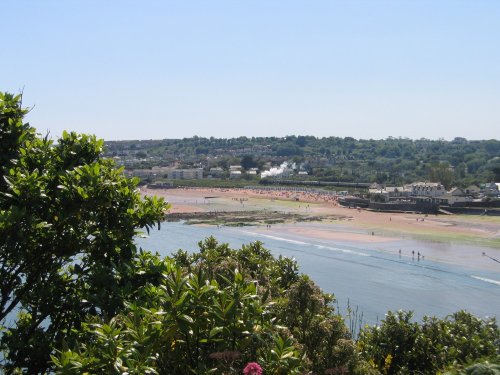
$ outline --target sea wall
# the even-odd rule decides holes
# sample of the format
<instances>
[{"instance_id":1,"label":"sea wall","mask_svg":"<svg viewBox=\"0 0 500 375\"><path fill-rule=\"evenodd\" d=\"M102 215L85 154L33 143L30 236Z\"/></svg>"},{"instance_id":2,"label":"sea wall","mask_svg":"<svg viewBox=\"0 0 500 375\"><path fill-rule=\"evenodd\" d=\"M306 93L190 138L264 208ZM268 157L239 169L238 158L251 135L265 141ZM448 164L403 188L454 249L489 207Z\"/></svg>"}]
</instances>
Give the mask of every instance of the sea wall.
<instances>
[{"instance_id":1,"label":"sea wall","mask_svg":"<svg viewBox=\"0 0 500 375\"><path fill-rule=\"evenodd\" d=\"M439 208L438 204L426 202L410 202L390 203L370 202L368 208L375 211L396 212L414 212L429 213L433 214L438 212Z\"/></svg>"},{"instance_id":2,"label":"sea wall","mask_svg":"<svg viewBox=\"0 0 500 375\"><path fill-rule=\"evenodd\" d=\"M477 207L472 207L442 206L443 209L448 212L455 214L475 215L494 216L500 216L500 209L496 209Z\"/></svg>"}]
</instances>

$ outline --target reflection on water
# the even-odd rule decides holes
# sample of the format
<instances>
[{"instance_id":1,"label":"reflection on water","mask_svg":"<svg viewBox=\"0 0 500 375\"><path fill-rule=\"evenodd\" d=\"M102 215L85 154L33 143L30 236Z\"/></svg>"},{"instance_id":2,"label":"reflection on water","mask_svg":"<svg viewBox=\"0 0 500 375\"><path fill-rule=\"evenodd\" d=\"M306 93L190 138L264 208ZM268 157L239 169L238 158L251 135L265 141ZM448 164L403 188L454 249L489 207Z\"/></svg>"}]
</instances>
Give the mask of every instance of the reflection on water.
<instances>
[{"instance_id":1,"label":"reflection on water","mask_svg":"<svg viewBox=\"0 0 500 375\"><path fill-rule=\"evenodd\" d=\"M389 242L385 244L347 243L332 242L323 239L313 240L296 236L281 236L274 233L266 234L249 227L243 228L187 226L181 223L163 223L161 231L151 231L149 238L137 238L138 245L146 249L158 252L162 255L168 255L180 249L192 252L198 249L198 242L209 236L215 236L219 242L227 242L233 249L259 239L274 255L282 255L295 258L299 264L301 272L309 274L316 283L327 292L335 294L341 309L346 308L348 300L352 306L357 306L363 312L365 323L373 324L382 319L388 310L413 310L418 320L424 315L432 315L443 317L458 310L465 309L479 316L496 316L500 310L500 272L490 270L467 268L455 265L427 260L421 260L384 251L384 247L391 248L401 246L401 242ZM436 249L440 244L412 240L411 245L425 254L427 249ZM451 245L442 245L447 251L451 251Z\"/></svg>"}]
</instances>

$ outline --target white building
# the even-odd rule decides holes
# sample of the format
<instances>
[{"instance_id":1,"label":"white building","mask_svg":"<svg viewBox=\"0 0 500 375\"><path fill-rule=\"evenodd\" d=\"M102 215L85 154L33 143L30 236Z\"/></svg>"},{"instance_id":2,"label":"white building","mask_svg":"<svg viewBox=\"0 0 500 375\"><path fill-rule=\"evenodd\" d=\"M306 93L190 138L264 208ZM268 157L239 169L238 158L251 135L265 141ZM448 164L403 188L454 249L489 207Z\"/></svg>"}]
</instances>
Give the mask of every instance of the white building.
<instances>
[{"instance_id":1,"label":"white building","mask_svg":"<svg viewBox=\"0 0 500 375\"><path fill-rule=\"evenodd\" d=\"M142 179L150 178L154 178L157 174L153 170L149 169L134 169L132 170L127 170L124 172L127 177L138 177Z\"/></svg>"},{"instance_id":2,"label":"white building","mask_svg":"<svg viewBox=\"0 0 500 375\"><path fill-rule=\"evenodd\" d=\"M481 184L481 193L482 193L486 196L498 196L500 192L497 184L493 182L489 183Z\"/></svg>"},{"instance_id":3,"label":"white building","mask_svg":"<svg viewBox=\"0 0 500 375\"><path fill-rule=\"evenodd\" d=\"M241 177L241 171L239 170L231 170L230 173L230 179L240 179Z\"/></svg>"},{"instance_id":4,"label":"white building","mask_svg":"<svg viewBox=\"0 0 500 375\"><path fill-rule=\"evenodd\" d=\"M440 197L442 203L447 203L445 204L452 205L457 203L461 203L470 202L473 200L471 196L467 195L465 191L457 187L455 187Z\"/></svg>"},{"instance_id":5,"label":"white building","mask_svg":"<svg viewBox=\"0 0 500 375\"><path fill-rule=\"evenodd\" d=\"M418 182L410 185L405 185L405 190L409 191L412 196L425 197L430 197L435 198L443 195L447 192L444 187L441 183L429 182Z\"/></svg>"},{"instance_id":6,"label":"white building","mask_svg":"<svg viewBox=\"0 0 500 375\"><path fill-rule=\"evenodd\" d=\"M194 169L175 169L171 170L167 173L168 179L203 179L203 169L201 168L198 168Z\"/></svg>"},{"instance_id":7,"label":"white building","mask_svg":"<svg viewBox=\"0 0 500 375\"><path fill-rule=\"evenodd\" d=\"M383 197L385 201L397 199L401 199L403 197L407 197L410 195L409 190L401 186L399 187L389 186L383 187L377 184L372 184L369 189L369 194L374 195L378 195Z\"/></svg>"}]
</instances>

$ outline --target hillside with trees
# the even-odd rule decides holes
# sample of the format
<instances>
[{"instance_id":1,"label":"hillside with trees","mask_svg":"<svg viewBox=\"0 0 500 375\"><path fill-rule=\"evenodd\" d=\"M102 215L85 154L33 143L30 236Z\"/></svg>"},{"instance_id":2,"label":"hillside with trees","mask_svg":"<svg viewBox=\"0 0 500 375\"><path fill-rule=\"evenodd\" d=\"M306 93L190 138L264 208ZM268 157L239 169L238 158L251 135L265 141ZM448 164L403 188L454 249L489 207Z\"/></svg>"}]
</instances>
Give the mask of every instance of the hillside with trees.
<instances>
[{"instance_id":1,"label":"hillside with trees","mask_svg":"<svg viewBox=\"0 0 500 375\"><path fill-rule=\"evenodd\" d=\"M263 137L242 137L230 139L204 138L195 136L191 138L177 139L130 141L106 141L106 156L113 157L128 168L150 168L154 166L175 166L181 168L203 167L207 173L212 166L226 168L230 165L240 164L245 168L256 167L262 169L267 165L279 165L283 162L295 163L301 169L309 173L310 178L328 181L363 182L374 182L396 185L417 181L441 182L446 186L456 186L465 187L475 183L500 181L500 140L469 140L457 137L451 141L422 139L390 138L383 140L369 140L333 137L318 138L311 136Z\"/></svg>"},{"instance_id":2,"label":"hillside with trees","mask_svg":"<svg viewBox=\"0 0 500 375\"><path fill-rule=\"evenodd\" d=\"M201 239L198 251L190 254L181 250L165 258L137 247L134 240L137 234L160 224L169 206L161 199L141 196L137 189L138 179L127 179L111 159L103 157L103 142L92 136L65 132L56 142L40 135L23 119L27 112L21 105L21 97L0 93L0 297L0 371L9 374L380 374L434 374L447 371L451 374L498 374L500 359L500 330L495 319L480 319L462 310L444 319L426 318L420 323L412 321L412 312L391 313L376 327L360 327L353 323L353 316L342 317L334 305L335 297L325 293L306 275L300 273L299 266L294 260L282 257L275 258L258 241L234 250L213 238ZM309 147L307 138L302 146L296 142L294 147Z\"/></svg>"}]
</instances>

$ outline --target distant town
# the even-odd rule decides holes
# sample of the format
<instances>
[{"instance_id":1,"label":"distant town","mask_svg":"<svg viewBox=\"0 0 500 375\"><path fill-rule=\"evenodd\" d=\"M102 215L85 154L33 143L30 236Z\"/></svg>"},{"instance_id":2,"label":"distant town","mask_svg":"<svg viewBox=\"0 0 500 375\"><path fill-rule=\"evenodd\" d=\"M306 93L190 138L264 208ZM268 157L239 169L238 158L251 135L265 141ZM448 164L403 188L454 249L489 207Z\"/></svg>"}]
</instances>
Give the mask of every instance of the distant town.
<instances>
[{"instance_id":1,"label":"distant town","mask_svg":"<svg viewBox=\"0 0 500 375\"><path fill-rule=\"evenodd\" d=\"M463 138L456 138L452 141L422 139L418 140L391 138L384 140L358 140L351 138L318 138L310 136L289 136L281 138L271 137L222 139L197 137L178 139L135 141L106 141L106 156L114 159L128 177L138 177L144 183L153 188L169 188L181 186L243 187L251 185L311 189L326 189L344 197L339 202L351 207L368 207L375 210L392 211L413 211L450 213L457 211L469 213L495 214L500 205L499 185L500 177L500 140L469 141Z\"/></svg>"}]
</instances>

